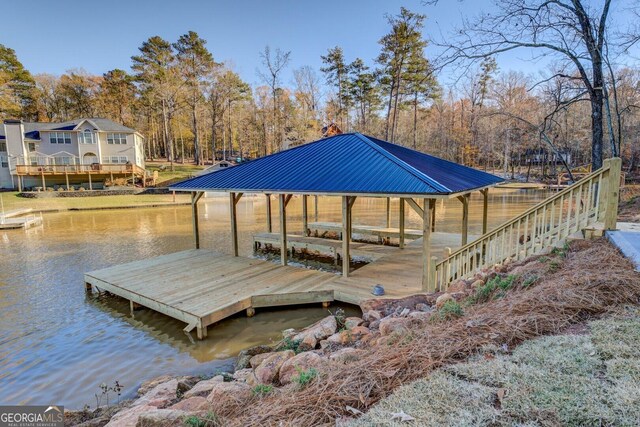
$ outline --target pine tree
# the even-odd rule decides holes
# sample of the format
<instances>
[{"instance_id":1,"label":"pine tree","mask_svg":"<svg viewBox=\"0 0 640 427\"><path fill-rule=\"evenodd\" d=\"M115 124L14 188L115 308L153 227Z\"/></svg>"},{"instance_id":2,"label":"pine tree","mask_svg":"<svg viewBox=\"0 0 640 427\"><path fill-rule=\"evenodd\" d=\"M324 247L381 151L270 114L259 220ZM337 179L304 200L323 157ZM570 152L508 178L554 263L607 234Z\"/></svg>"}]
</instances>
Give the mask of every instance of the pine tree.
<instances>
[{"instance_id":1,"label":"pine tree","mask_svg":"<svg viewBox=\"0 0 640 427\"><path fill-rule=\"evenodd\" d=\"M188 92L186 99L191 111L191 119L192 131L194 135L194 159L196 164L203 164L201 153L198 120L198 109L203 99L203 87L206 81L211 75L215 63L212 55L206 47L206 40L199 37L195 31L190 31L186 34L181 36L173 46L176 51L176 56L181 76L186 84Z\"/></svg>"},{"instance_id":2,"label":"pine tree","mask_svg":"<svg viewBox=\"0 0 640 427\"><path fill-rule=\"evenodd\" d=\"M400 15L386 17L392 31L380 39L379 44L383 47L377 61L382 67L382 78L381 83L387 88L388 94L385 134L385 139L394 141L398 115L398 109L407 72L407 66L411 56L423 51L426 45L421 32L425 16L420 14L413 13L401 6Z\"/></svg>"},{"instance_id":3,"label":"pine tree","mask_svg":"<svg viewBox=\"0 0 640 427\"><path fill-rule=\"evenodd\" d=\"M16 118L35 119L37 114L36 104L35 100L36 96L36 89L35 82L29 71L25 69L23 65L18 59L14 50L5 46L0 43L0 118Z\"/></svg>"},{"instance_id":4,"label":"pine tree","mask_svg":"<svg viewBox=\"0 0 640 427\"><path fill-rule=\"evenodd\" d=\"M348 85L348 68L345 62L342 48L337 46L328 50L327 55L321 55L322 62L326 65L320 69L325 75L328 84L334 86L336 91L337 111L339 123L342 130L347 130L349 103L350 103Z\"/></svg>"},{"instance_id":5,"label":"pine tree","mask_svg":"<svg viewBox=\"0 0 640 427\"><path fill-rule=\"evenodd\" d=\"M376 77L375 73L369 72L370 68L364 64L363 59L357 58L348 66L349 74L349 93L357 111L358 123L361 132L368 133L368 118L380 108L381 101L376 83Z\"/></svg>"}]
</instances>

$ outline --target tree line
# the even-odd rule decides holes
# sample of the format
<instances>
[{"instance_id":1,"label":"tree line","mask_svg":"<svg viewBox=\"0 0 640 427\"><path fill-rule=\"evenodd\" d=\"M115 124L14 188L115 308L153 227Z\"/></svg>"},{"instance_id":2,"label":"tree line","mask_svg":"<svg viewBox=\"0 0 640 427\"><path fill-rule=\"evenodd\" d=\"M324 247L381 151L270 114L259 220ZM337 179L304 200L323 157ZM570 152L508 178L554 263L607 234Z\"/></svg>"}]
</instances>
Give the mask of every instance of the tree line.
<instances>
[{"instance_id":1,"label":"tree line","mask_svg":"<svg viewBox=\"0 0 640 427\"><path fill-rule=\"evenodd\" d=\"M602 156L621 155L629 168L634 168L640 159L640 90L640 72L637 67L617 66L607 42L607 13L610 1L605 0L602 10L580 8L582 2L502 1L502 9L475 22L466 22L445 47L443 56L430 60L426 57L425 15L401 8L399 13L387 16L388 32L379 38L379 55L374 58L348 58L340 46L329 47L320 57L323 65L318 71L307 65L292 70L293 81L285 81L293 52L267 47L257 54L259 84L251 86L227 64L216 61L205 40L192 30L170 42L156 35L143 42L131 60L130 70L113 69L98 77L76 68L59 76L29 73L10 48L0 45L0 117L42 121L65 121L81 117L105 117L139 130L145 137L145 157L203 164L222 157L248 159L262 156L320 138L323 126L335 122L344 132L357 131L472 166L513 171L534 157L544 172L553 171L558 162L601 165ZM541 76L499 69L494 56L504 51L526 46L551 51L555 62ZM451 84L444 67L453 64L466 67ZM557 39L543 40L544 32L554 25L566 35ZM638 40L628 36L626 50ZM527 38L536 33L535 43ZM626 52L618 50L617 59Z\"/></svg>"}]
</instances>

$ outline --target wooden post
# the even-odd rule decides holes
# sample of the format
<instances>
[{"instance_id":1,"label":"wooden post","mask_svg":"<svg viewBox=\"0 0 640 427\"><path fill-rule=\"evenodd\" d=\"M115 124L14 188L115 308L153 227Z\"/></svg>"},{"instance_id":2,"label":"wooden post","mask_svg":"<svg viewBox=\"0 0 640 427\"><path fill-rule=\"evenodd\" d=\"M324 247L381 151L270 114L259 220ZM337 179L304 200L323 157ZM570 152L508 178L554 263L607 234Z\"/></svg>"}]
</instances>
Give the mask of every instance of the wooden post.
<instances>
[{"instance_id":1,"label":"wooden post","mask_svg":"<svg viewBox=\"0 0 640 427\"><path fill-rule=\"evenodd\" d=\"M343 262L342 273L343 277L348 277L350 268L350 235L351 227L350 222L351 218L350 211L350 196L343 196L342 201L342 264Z\"/></svg>"},{"instance_id":2,"label":"wooden post","mask_svg":"<svg viewBox=\"0 0 640 427\"><path fill-rule=\"evenodd\" d=\"M307 195L303 195L302 198L302 206L303 232L303 236L307 236L309 235L308 230L308 213L307 209L308 205L307 201L308 197Z\"/></svg>"},{"instance_id":3,"label":"wooden post","mask_svg":"<svg viewBox=\"0 0 640 427\"><path fill-rule=\"evenodd\" d=\"M192 214L193 228L195 243L195 248L200 249L199 227L198 210L197 204L199 200L203 193L192 192L191 195Z\"/></svg>"},{"instance_id":4,"label":"wooden post","mask_svg":"<svg viewBox=\"0 0 640 427\"><path fill-rule=\"evenodd\" d=\"M287 261L288 254L287 248L286 223L286 194L279 194L280 231L280 236L281 258L281 264L286 267L288 260Z\"/></svg>"},{"instance_id":5,"label":"wooden post","mask_svg":"<svg viewBox=\"0 0 640 427\"><path fill-rule=\"evenodd\" d=\"M110 171L110 177L111 185L113 186L114 184L113 171Z\"/></svg>"},{"instance_id":6,"label":"wooden post","mask_svg":"<svg viewBox=\"0 0 640 427\"><path fill-rule=\"evenodd\" d=\"M241 197L243 193L239 193L237 194L232 192L230 195L230 211L232 242L232 252L234 256L238 257L238 237L237 214L237 204Z\"/></svg>"},{"instance_id":7,"label":"wooden post","mask_svg":"<svg viewBox=\"0 0 640 427\"><path fill-rule=\"evenodd\" d=\"M270 194L266 194L266 210L267 224L267 228L269 233L272 233L272 218L271 199Z\"/></svg>"},{"instance_id":8,"label":"wooden post","mask_svg":"<svg viewBox=\"0 0 640 427\"><path fill-rule=\"evenodd\" d=\"M482 228L482 233L483 235L487 233L488 223L488 195L489 189L483 189L485 190L481 190L481 192L483 196L483 207Z\"/></svg>"},{"instance_id":9,"label":"wooden post","mask_svg":"<svg viewBox=\"0 0 640 427\"><path fill-rule=\"evenodd\" d=\"M45 179L44 170L41 170L41 179L42 183L43 191L46 191L46 183ZM42 167L41 169L43 169Z\"/></svg>"},{"instance_id":10,"label":"wooden post","mask_svg":"<svg viewBox=\"0 0 640 427\"><path fill-rule=\"evenodd\" d=\"M69 181L68 171L65 168L65 172L66 188L68 192L70 188Z\"/></svg>"},{"instance_id":11,"label":"wooden post","mask_svg":"<svg viewBox=\"0 0 640 427\"><path fill-rule=\"evenodd\" d=\"M22 176L18 175L18 188L19 192L22 192Z\"/></svg>"},{"instance_id":12,"label":"wooden post","mask_svg":"<svg viewBox=\"0 0 640 427\"><path fill-rule=\"evenodd\" d=\"M404 198L400 198L399 201L399 249L403 249L405 245L405 202Z\"/></svg>"},{"instance_id":13,"label":"wooden post","mask_svg":"<svg viewBox=\"0 0 640 427\"><path fill-rule=\"evenodd\" d=\"M621 167L621 158L612 158L604 161L604 166L609 166L608 180L607 193L605 194L606 198L606 208L604 222L604 228L608 230L612 230L616 228L617 222L619 198Z\"/></svg>"},{"instance_id":14,"label":"wooden post","mask_svg":"<svg viewBox=\"0 0 640 427\"><path fill-rule=\"evenodd\" d=\"M434 204L433 211L431 215L431 231L434 232L435 232L436 216L436 208L435 201L434 199Z\"/></svg>"},{"instance_id":15,"label":"wooden post","mask_svg":"<svg viewBox=\"0 0 640 427\"><path fill-rule=\"evenodd\" d=\"M315 218L315 222L318 222L318 197L316 194L314 197L314 202Z\"/></svg>"},{"instance_id":16,"label":"wooden post","mask_svg":"<svg viewBox=\"0 0 640 427\"><path fill-rule=\"evenodd\" d=\"M462 216L461 245L463 246L467 244L468 236L468 223L469 209L468 211L469 205L469 194L465 194L462 196L458 196L458 200L462 203L463 207L462 212Z\"/></svg>"},{"instance_id":17,"label":"wooden post","mask_svg":"<svg viewBox=\"0 0 640 427\"><path fill-rule=\"evenodd\" d=\"M391 224L391 220L390 203L390 199L388 196L386 199L386 228L390 228Z\"/></svg>"},{"instance_id":18,"label":"wooden post","mask_svg":"<svg viewBox=\"0 0 640 427\"><path fill-rule=\"evenodd\" d=\"M89 171L88 175L89 183L89 190L92 190L92 181L91 174Z\"/></svg>"},{"instance_id":19,"label":"wooden post","mask_svg":"<svg viewBox=\"0 0 640 427\"><path fill-rule=\"evenodd\" d=\"M431 247L431 216L435 207L435 200L429 199L423 199L423 234L422 279L422 291L426 292L433 288L434 283L429 283L432 278Z\"/></svg>"}]
</instances>

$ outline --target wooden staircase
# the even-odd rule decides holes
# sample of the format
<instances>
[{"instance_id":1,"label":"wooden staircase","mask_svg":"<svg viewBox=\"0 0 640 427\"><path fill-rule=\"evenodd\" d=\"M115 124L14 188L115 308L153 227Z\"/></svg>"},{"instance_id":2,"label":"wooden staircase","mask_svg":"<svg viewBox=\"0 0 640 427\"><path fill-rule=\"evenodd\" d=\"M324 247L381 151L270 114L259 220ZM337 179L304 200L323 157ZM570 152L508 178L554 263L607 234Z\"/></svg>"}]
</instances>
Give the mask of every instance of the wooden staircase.
<instances>
[{"instance_id":1,"label":"wooden staircase","mask_svg":"<svg viewBox=\"0 0 640 427\"><path fill-rule=\"evenodd\" d=\"M501 263L508 259L520 260L563 242L568 236L600 224L606 229L615 229L617 216L621 171L621 158L606 159L602 168L589 174L579 181L521 214L452 253L448 257L437 263L432 259L430 291L443 291L454 280L471 277L477 272L487 267Z\"/></svg>"}]
</instances>

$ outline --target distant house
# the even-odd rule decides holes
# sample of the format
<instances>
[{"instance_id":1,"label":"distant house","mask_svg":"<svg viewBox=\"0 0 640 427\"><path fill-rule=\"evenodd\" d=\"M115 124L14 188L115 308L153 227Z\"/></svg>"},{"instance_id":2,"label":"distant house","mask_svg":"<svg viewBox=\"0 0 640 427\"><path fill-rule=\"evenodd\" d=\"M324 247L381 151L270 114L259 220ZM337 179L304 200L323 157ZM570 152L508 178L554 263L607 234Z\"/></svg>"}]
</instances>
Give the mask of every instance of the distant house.
<instances>
[{"instance_id":1,"label":"distant house","mask_svg":"<svg viewBox=\"0 0 640 427\"><path fill-rule=\"evenodd\" d=\"M24 122L20 120L5 120L0 130L0 188L11 189L38 187L80 185L99 185L106 180L121 177L134 179L144 177L145 165L143 145L144 137L135 130L107 119L97 118L82 118L74 121L58 123Z\"/></svg>"}]
</instances>

